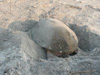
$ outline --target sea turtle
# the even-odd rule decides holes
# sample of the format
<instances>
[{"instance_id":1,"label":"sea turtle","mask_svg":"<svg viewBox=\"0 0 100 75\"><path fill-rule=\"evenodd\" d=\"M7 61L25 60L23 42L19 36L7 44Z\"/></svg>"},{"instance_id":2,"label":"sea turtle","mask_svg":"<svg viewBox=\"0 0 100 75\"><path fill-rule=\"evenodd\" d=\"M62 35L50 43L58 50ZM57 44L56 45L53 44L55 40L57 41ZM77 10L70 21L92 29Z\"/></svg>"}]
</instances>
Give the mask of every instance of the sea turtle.
<instances>
[{"instance_id":1,"label":"sea turtle","mask_svg":"<svg viewBox=\"0 0 100 75\"><path fill-rule=\"evenodd\" d=\"M52 53L57 56L65 57L70 54L77 51L78 47L78 40L76 34L68 27L63 23L60 21L55 19L47 18L48 19L42 18L44 19L40 19L37 25L36 24L32 30L32 37L35 42L35 43L44 48L48 51Z\"/></svg>"}]
</instances>

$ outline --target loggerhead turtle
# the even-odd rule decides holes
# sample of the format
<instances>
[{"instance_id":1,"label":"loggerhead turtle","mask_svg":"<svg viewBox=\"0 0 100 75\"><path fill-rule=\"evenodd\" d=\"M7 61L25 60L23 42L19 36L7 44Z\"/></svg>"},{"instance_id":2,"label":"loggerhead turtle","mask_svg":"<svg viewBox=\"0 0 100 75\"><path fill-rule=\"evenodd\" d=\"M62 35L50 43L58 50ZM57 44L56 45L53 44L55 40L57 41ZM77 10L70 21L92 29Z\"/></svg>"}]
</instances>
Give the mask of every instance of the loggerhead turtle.
<instances>
[{"instance_id":1,"label":"loggerhead turtle","mask_svg":"<svg viewBox=\"0 0 100 75\"><path fill-rule=\"evenodd\" d=\"M42 20L41 18L37 25L36 24L32 30L32 37L35 42L35 43L44 48L48 51L57 56L62 57L66 57L66 56L71 54L77 51L78 49L78 40L76 34L68 27L63 23L61 21L54 19L49 18L47 19L43 18Z\"/></svg>"}]
</instances>

